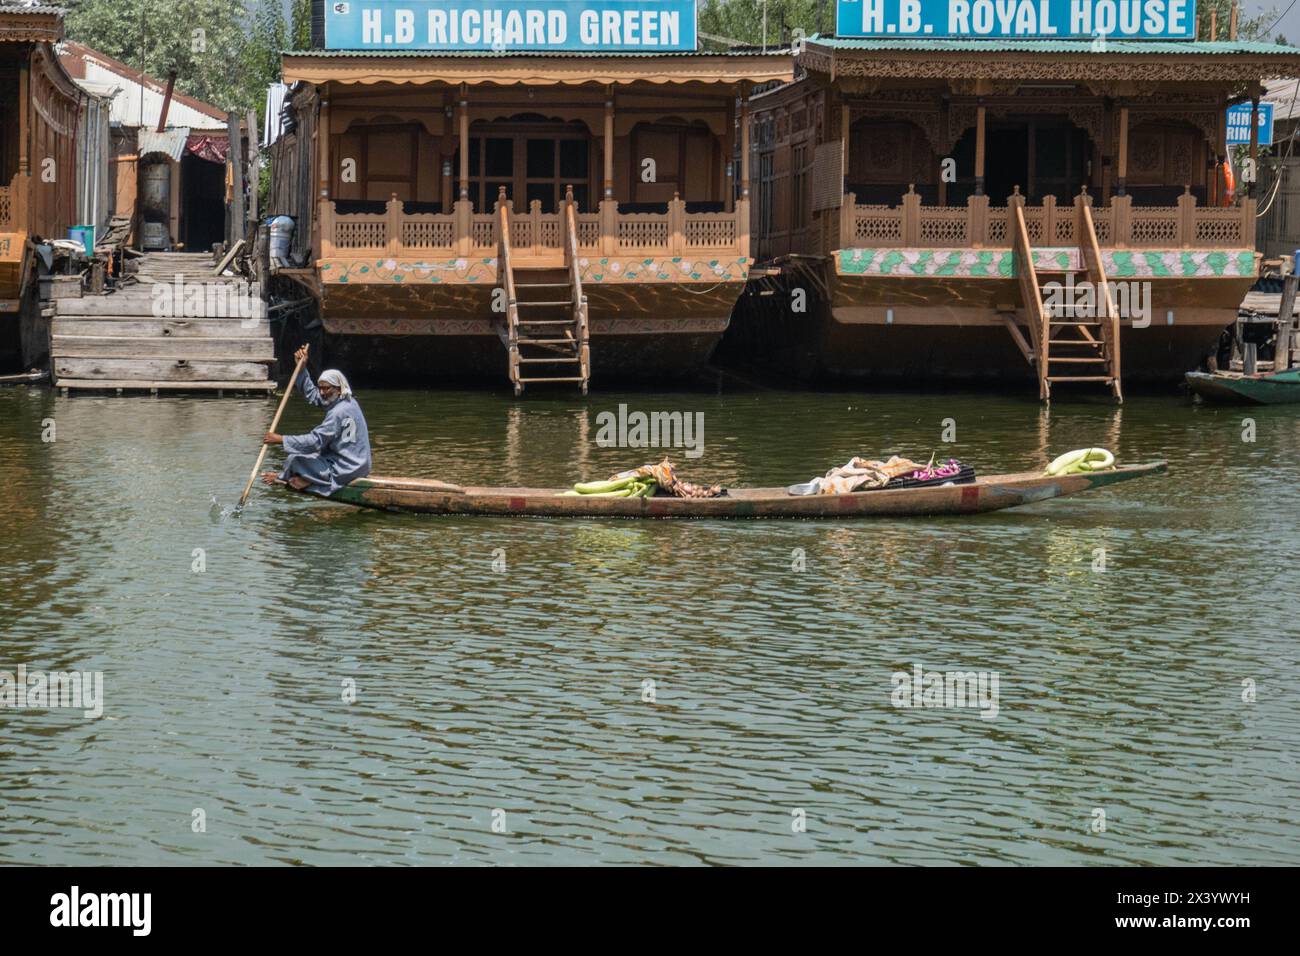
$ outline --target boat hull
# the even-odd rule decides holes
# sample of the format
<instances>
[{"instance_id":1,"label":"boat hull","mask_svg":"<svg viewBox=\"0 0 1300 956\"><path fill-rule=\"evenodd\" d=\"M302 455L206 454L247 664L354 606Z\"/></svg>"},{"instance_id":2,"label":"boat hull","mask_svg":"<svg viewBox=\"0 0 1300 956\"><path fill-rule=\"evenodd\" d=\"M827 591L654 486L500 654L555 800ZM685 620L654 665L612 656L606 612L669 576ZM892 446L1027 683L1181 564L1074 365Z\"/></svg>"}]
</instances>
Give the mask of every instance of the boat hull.
<instances>
[{"instance_id":1,"label":"boat hull","mask_svg":"<svg viewBox=\"0 0 1300 956\"><path fill-rule=\"evenodd\" d=\"M1185 379L1191 391L1207 400L1218 402L1241 404L1283 404L1300 403L1300 372L1289 371L1272 376L1252 377L1248 376L1194 372L1186 374Z\"/></svg>"},{"instance_id":2,"label":"boat hull","mask_svg":"<svg viewBox=\"0 0 1300 956\"><path fill-rule=\"evenodd\" d=\"M1038 472L990 476L969 484L873 491L839 495L791 496L783 488L735 489L722 498L688 499L671 497L613 498L563 494L563 489L460 487L430 480L371 477L357 480L325 500L391 512L454 515L503 516L733 519L780 518L849 518L963 515L1000 510L1080 493L1091 489L1166 471L1166 463L1162 461L1091 474L1047 477Z\"/></svg>"}]
</instances>

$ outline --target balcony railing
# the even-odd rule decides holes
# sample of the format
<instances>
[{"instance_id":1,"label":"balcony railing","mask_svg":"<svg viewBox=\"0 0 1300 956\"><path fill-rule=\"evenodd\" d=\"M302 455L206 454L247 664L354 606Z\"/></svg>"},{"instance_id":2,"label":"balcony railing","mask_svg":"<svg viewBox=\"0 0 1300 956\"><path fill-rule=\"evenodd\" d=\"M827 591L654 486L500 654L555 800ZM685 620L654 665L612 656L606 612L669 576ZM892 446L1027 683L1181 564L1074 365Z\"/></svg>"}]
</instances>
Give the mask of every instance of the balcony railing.
<instances>
[{"instance_id":1,"label":"balcony railing","mask_svg":"<svg viewBox=\"0 0 1300 956\"><path fill-rule=\"evenodd\" d=\"M321 203L321 257L326 258L353 255L495 257L498 244L499 219L492 213L474 213L470 202L457 202L452 213L407 213L395 195L381 213L338 214L333 200ZM664 213L620 212L616 201L603 201L598 212L576 214L576 237L579 256L749 256L748 201L737 201L733 212L687 213L685 201L675 196ZM527 211L516 212L508 199L511 250L516 260L564 261L564 233L562 213L542 213L539 201L532 201Z\"/></svg>"},{"instance_id":2,"label":"balcony railing","mask_svg":"<svg viewBox=\"0 0 1300 956\"><path fill-rule=\"evenodd\" d=\"M1081 194L1070 204L1060 204L1050 195L1038 206L1027 205L1018 191L1009 198L1007 207L990 207L988 196L971 196L966 206L922 206L920 195L910 188L899 206L857 204L855 195L849 192L841 209L840 248L908 247L915 248L993 247L1008 248L1012 245L1009 223L1012 205L1021 205L1031 246L1071 246L1079 244L1077 204L1088 200ZM1129 196L1113 196L1105 207L1092 205L1091 212L1099 244L1104 247L1253 249L1255 244L1255 201L1244 198L1238 206L1198 206L1195 197L1186 189L1173 206L1134 206Z\"/></svg>"},{"instance_id":3,"label":"balcony railing","mask_svg":"<svg viewBox=\"0 0 1300 956\"><path fill-rule=\"evenodd\" d=\"M0 186L0 229L12 230L16 228L25 226L25 217L22 206L25 193L20 184L22 180L20 174L16 174L7 186Z\"/></svg>"}]
</instances>

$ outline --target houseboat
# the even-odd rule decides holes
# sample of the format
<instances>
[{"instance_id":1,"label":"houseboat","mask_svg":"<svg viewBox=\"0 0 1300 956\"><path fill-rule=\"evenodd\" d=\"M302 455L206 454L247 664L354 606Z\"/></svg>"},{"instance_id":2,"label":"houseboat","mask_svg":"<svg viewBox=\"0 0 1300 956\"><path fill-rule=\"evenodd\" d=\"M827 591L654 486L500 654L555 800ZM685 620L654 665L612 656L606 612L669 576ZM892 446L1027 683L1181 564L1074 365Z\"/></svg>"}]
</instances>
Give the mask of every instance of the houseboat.
<instances>
[{"instance_id":1,"label":"houseboat","mask_svg":"<svg viewBox=\"0 0 1300 956\"><path fill-rule=\"evenodd\" d=\"M725 330L750 272L748 102L752 90L793 79L790 53L700 51L694 0L648 0L637 4L560 0L449 3L426 0L350 4L318 4L314 49L284 55L288 130L274 146L275 183L270 211L294 218L299 268L279 269L280 278L299 282L317 299L329 357L356 372L433 381L471 377L511 382L516 394L535 384L558 382L585 391L590 378L608 381L681 375L704 364Z\"/></svg>"},{"instance_id":2,"label":"houseboat","mask_svg":"<svg viewBox=\"0 0 1300 956\"><path fill-rule=\"evenodd\" d=\"M60 65L53 46L63 37L62 10L52 6L0 7L0 371L26 369L39 362L48 351L47 333L40 325L31 239L67 238L69 227L78 222L79 206L78 179L86 165L77 150L77 132L86 98Z\"/></svg>"},{"instance_id":3,"label":"houseboat","mask_svg":"<svg viewBox=\"0 0 1300 956\"><path fill-rule=\"evenodd\" d=\"M754 189L752 236L757 266L728 333L727 352L805 377L913 384L959 379L1037 388L1046 400L1056 384L1122 395L1122 382L1175 382L1212 352L1256 276L1254 176L1259 98L1266 78L1300 75L1300 49L1264 43L1196 40L1194 3L1154 0L1164 31L1141 38L1151 19L1074 22L1073 12L1102 11L1108 0L1047 0L1013 22L953 17L972 3L840 1L837 36L810 38L795 55L797 81L760 90L751 100ZM1225 110L1240 102L1253 104L1248 158L1229 166Z\"/></svg>"}]
</instances>

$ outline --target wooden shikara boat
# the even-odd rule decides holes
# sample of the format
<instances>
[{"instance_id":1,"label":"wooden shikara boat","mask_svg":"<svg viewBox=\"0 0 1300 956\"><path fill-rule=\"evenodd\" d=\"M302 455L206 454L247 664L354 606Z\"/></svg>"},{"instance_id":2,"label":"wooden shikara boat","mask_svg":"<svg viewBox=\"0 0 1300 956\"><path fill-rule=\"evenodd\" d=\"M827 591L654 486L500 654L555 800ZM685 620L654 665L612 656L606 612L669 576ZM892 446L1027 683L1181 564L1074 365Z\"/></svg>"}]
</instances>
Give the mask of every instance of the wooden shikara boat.
<instances>
[{"instance_id":1,"label":"wooden shikara boat","mask_svg":"<svg viewBox=\"0 0 1300 956\"><path fill-rule=\"evenodd\" d=\"M993 511L1069 495L1166 471L1167 462L1161 461L1095 473L1047 477L1036 471L985 477L968 484L869 491L849 494L792 496L783 488L730 489L726 496L706 500L670 497L612 498L563 494L568 489L549 489L457 486L434 480L372 477L356 480L325 500L392 512L455 515L573 517L678 518L835 518L958 515Z\"/></svg>"},{"instance_id":2,"label":"wooden shikara boat","mask_svg":"<svg viewBox=\"0 0 1300 956\"><path fill-rule=\"evenodd\" d=\"M1300 369L1293 369L1273 374L1252 376L1232 372L1209 373L1195 372L1186 373L1185 379L1192 392L1207 400L1220 402L1254 404L1273 404L1300 403Z\"/></svg>"}]
</instances>

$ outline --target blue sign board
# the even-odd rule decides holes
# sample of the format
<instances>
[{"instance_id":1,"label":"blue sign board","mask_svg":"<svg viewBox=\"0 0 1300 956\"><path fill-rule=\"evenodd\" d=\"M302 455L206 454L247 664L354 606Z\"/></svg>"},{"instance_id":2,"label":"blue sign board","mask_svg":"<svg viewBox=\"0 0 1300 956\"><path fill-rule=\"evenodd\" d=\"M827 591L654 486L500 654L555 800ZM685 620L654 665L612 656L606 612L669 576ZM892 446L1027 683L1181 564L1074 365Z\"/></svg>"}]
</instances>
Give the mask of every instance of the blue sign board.
<instances>
[{"instance_id":1,"label":"blue sign board","mask_svg":"<svg viewBox=\"0 0 1300 956\"><path fill-rule=\"evenodd\" d=\"M697 13L695 0L325 0L325 48L333 50L395 50L528 52L547 51L656 52L696 50L697 43Z\"/></svg>"},{"instance_id":2,"label":"blue sign board","mask_svg":"<svg viewBox=\"0 0 1300 956\"><path fill-rule=\"evenodd\" d=\"M1252 108L1248 101L1230 107L1227 111L1227 133L1226 144L1231 145L1248 145L1250 141L1250 127ZM1258 145L1263 146L1270 145L1273 140L1273 126L1274 104L1269 102L1260 102L1257 118L1258 131Z\"/></svg>"},{"instance_id":3,"label":"blue sign board","mask_svg":"<svg viewBox=\"0 0 1300 956\"><path fill-rule=\"evenodd\" d=\"M1093 39L1100 44L1103 39L1195 39L1195 0L837 0L837 35L841 37L898 38L1025 39Z\"/></svg>"}]
</instances>

